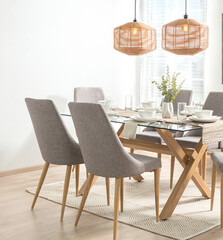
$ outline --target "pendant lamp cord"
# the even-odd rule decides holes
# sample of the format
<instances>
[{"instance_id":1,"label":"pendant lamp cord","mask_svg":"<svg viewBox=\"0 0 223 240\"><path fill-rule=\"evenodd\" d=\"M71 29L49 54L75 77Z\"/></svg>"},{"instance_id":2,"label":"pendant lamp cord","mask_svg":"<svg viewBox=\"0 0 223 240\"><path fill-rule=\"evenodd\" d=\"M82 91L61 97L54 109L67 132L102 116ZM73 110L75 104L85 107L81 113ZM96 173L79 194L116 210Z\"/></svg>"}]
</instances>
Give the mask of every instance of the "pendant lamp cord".
<instances>
[{"instance_id":1,"label":"pendant lamp cord","mask_svg":"<svg viewBox=\"0 0 223 240\"><path fill-rule=\"evenodd\" d=\"M135 0L135 4L134 13L134 18L133 22L137 22L136 17L136 0Z\"/></svg>"},{"instance_id":2,"label":"pendant lamp cord","mask_svg":"<svg viewBox=\"0 0 223 240\"><path fill-rule=\"evenodd\" d=\"M184 19L187 19L188 18L187 11L187 0L185 0L185 12Z\"/></svg>"}]
</instances>

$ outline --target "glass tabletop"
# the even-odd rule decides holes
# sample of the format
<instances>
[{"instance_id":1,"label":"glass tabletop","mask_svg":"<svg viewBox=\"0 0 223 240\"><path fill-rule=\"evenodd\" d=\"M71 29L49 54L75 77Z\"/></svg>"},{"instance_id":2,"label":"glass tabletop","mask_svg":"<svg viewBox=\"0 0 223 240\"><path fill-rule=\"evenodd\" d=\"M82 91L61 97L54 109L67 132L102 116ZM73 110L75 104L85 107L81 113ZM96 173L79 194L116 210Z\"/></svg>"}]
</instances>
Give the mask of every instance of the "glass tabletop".
<instances>
[{"instance_id":1,"label":"glass tabletop","mask_svg":"<svg viewBox=\"0 0 223 240\"><path fill-rule=\"evenodd\" d=\"M138 126L145 127L150 127L155 129L156 128L169 130L173 131L177 131L184 132L198 129L202 129L201 128L200 126L196 126L181 124L177 124L161 122L157 121L156 122L152 121L154 122L136 122ZM109 120L112 122L116 123L120 123L122 124L127 122L128 121L132 121L132 119L124 117L108 116Z\"/></svg>"},{"instance_id":2,"label":"glass tabletop","mask_svg":"<svg viewBox=\"0 0 223 240\"><path fill-rule=\"evenodd\" d=\"M158 122L136 122L138 126L145 127L157 128L162 129L174 131L184 132L198 129L202 129L201 128L200 126L196 126L181 124L177 124L161 122L157 121ZM124 124L129 121L132 121L132 119L125 117L112 116L108 116L109 120L114 123L117 123ZM71 117L71 115L66 113L62 113L61 116L67 116Z\"/></svg>"},{"instance_id":3,"label":"glass tabletop","mask_svg":"<svg viewBox=\"0 0 223 240\"><path fill-rule=\"evenodd\" d=\"M189 125L181 124L177 124L161 122L136 122L138 126L143 127L147 127L164 129L174 131L185 132L198 129L202 129L200 128L202 127ZM126 117L108 116L109 120L114 123L118 123L123 124L127 122L133 120L131 119ZM72 116L68 113L62 113L59 115L64 116L70 117Z\"/></svg>"}]
</instances>

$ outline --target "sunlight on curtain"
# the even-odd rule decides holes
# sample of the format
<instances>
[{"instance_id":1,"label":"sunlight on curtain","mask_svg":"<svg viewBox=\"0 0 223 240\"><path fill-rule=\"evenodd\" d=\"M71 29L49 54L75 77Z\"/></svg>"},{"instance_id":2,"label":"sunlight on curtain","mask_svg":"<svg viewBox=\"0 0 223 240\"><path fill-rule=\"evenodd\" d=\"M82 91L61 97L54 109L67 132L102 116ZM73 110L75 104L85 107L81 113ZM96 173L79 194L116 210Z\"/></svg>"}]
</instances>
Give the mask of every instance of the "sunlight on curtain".
<instances>
[{"instance_id":1,"label":"sunlight on curtain","mask_svg":"<svg viewBox=\"0 0 223 240\"><path fill-rule=\"evenodd\" d=\"M186 79L183 88L186 89L193 89L193 98L194 102L198 103L203 100L204 74L205 51L193 56L183 56L173 54L163 50L161 46L161 36L162 26L167 23L177 19L183 18L184 12L184 0L140 0L140 12L139 16L141 17L140 21L153 27L156 29L157 37L157 49L153 52L140 57L138 60L138 64L140 87L140 101L151 99L157 100L162 97L156 88L152 83L152 80L161 81L161 76L165 73L167 64L169 65L171 73L175 72L181 72L180 80ZM189 18L194 19L202 23L206 23L207 0L188 0L188 12Z\"/></svg>"}]
</instances>

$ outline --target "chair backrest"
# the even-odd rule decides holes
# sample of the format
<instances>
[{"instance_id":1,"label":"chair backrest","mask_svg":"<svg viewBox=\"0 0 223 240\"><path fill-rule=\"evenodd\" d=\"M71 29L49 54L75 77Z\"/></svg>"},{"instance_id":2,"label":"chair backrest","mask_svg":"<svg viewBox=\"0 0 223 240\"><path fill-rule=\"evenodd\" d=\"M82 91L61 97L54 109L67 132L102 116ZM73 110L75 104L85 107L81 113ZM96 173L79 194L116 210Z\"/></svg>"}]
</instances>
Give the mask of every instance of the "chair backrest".
<instances>
[{"instance_id":1,"label":"chair backrest","mask_svg":"<svg viewBox=\"0 0 223 240\"><path fill-rule=\"evenodd\" d=\"M38 143L42 156L45 161L50 163L62 165L70 165L82 163L83 161L79 145L77 144L67 131L54 104L51 100L41 99L36 99L26 98L25 101L31 118L37 139Z\"/></svg>"},{"instance_id":2,"label":"chair backrest","mask_svg":"<svg viewBox=\"0 0 223 240\"><path fill-rule=\"evenodd\" d=\"M74 102L78 102L93 103L98 103L99 100L104 100L105 98L103 91L101 88L89 87L79 87L74 89Z\"/></svg>"},{"instance_id":3,"label":"chair backrest","mask_svg":"<svg viewBox=\"0 0 223 240\"><path fill-rule=\"evenodd\" d=\"M177 111L178 103L180 102L184 102L188 105L191 105L193 92L192 90L186 90L182 89L173 101L173 106L175 114ZM165 103L167 100L165 96L164 101Z\"/></svg>"},{"instance_id":4,"label":"chair backrest","mask_svg":"<svg viewBox=\"0 0 223 240\"><path fill-rule=\"evenodd\" d=\"M109 120L101 105L97 104L85 103L69 103L69 107L72 117L83 156L87 170L92 174L99 176L108 177L123 177L134 176L145 171L144 164L136 160L127 153L123 147L117 135L113 129Z\"/></svg>"},{"instance_id":5,"label":"chair backrest","mask_svg":"<svg viewBox=\"0 0 223 240\"><path fill-rule=\"evenodd\" d=\"M207 97L203 106L203 109L213 110L213 115L223 116L223 92L210 92Z\"/></svg>"}]
</instances>

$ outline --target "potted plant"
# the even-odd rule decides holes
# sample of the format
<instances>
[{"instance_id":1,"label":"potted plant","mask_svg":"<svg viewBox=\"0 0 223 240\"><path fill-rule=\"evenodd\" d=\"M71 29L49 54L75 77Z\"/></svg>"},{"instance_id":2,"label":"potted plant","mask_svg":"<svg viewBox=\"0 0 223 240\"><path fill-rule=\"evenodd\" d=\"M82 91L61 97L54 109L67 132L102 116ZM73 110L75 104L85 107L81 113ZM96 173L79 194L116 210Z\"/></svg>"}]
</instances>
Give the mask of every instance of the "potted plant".
<instances>
[{"instance_id":1,"label":"potted plant","mask_svg":"<svg viewBox=\"0 0 223 240\"><path fill-rule=\"evenodd\" d=\"M174 72L171 78L168 64L167 67L166 74L161 77L161 83L160 83L156 81L152 81L152 83L156 85L158 89L162 94L165 98L165 102L162 103L162 117L164 118L168 118L172 117L174 113L173 106L172 102L176 97L181 89L184 82L184 79L178 86L177 83L178 76L182 73L178 73Z\"/></svg>"}]
</instances>

